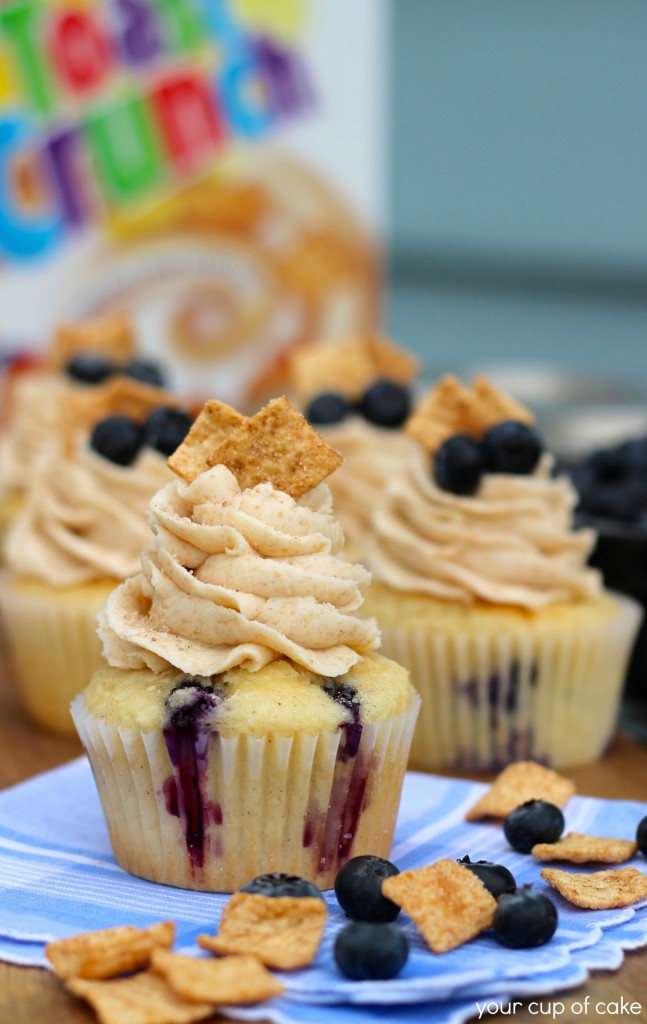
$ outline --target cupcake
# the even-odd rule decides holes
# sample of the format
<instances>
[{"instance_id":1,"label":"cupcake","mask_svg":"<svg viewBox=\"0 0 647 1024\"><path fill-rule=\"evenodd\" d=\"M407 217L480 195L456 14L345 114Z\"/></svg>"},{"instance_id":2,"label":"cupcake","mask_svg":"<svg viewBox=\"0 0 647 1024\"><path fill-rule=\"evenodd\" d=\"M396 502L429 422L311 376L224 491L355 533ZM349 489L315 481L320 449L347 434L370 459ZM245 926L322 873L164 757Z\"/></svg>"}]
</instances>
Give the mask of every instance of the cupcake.
<instances>
[{"instance_id":1,"label":"cupcake","mask_svg":"<svg viewBox=\"0 0 647 1024\"><path fill-rule=\"evenodd\" d=\"M92 394L94 389L118 374L157 386L163 386L163 375L155 363L135 358L135 337L129 321L120 314L100 319L61 324L56 332L50 348L34 366L17 374L8 373L4 379L8 413L0 445L0 537L4 534L22 508L33 479L34 466L45 451L54 452L60 448L65 434L64 411L68 400L74 401L79 394Z\"/></svg>"},{"instance_id":2,"label":"cupcake","mask_svg":"<svg viewBox=\"0 0 647 1024\"><path fill-rule=\"evenodd\" d=\"M296 350L291 358L291 376L293 391L307 418L342 455L345 461L330 481L335 510L345 534L348 556L366 562L367 554L366 542L374 509L381 499L386 485L415 447L410 437L401 430L411 411L411 382L421 367L418 358L377 334L366 334L346 341L315 345Z\"/></svg>"},{"instance_id":3,"label":"cupcake","mask_svg":"<svg viewBox=\"0 0 647 1024\"><path fill-rule=\"evenodd\" d=\"M528 411L480 378L470 389L448 376L433 390L406 427L420 446L392 483L374 517L370 559L374 582L366 598L366 613L376 616L382 629L384 653L408 667L424 703L412 747L412 766L424 769L493 770L514 760L530 759L561 767L585 763L600 757L612 735L627 661L641 615L635 602L604 591L599 574L585 564L596 538L591 530L573 530L572 516L576 495L568 479L553 476L553 459L544 450Z\"/></svg>"},{"instance_id":4,"label":"cupcake","mask_svg":"<svg viewBox=\"0 0 647 1024\"><path fill-rule=\"evenodd\" d=\"M66 400L66 414L76 425L59 449L45 450L32 471L32 482L25 504L9 530L4 547L7 568L0 581L0 603L12 657L26 710L41 725L56 732L73 734L74 728L69 712L69 701L84 688L90 675L101 663L101 646L96 633L96 615L115 586L138 569L140 548L147 536L146 512L151 495L172 477L165 458L186 433L192 420L176 407L176 400L165 392L121 378L94 392L91 402ZM89 412L101 416L88 434L79 435L78 425ZM113 411L111 416L101 415L100 409Z\"/></svg>"},{"instance_id":5,"label":"cupcake","mask_svg":"<svg viewBox=\"0 0 647 1024\"><path fill-rule=\"evenodd\" d=\"M329 889L341 864L356 853L388 854L419 700L404 669L376 653L380 635L374 622L357 616L369 575L364 568L342 560L343 533L333 514L330 493L323 481L340 460L285 399L277 399L249 420L217 402L208 402L188 437L169 462L180 477L162 488L151 501L149 517L153 536L142 552L141 571L114 591L99 618L106 662L72 706L72 714L92 765L117 861L128 871L154 881L190 889L230 892L267 870L295 873Z\"/></svg>"}]
</instances>

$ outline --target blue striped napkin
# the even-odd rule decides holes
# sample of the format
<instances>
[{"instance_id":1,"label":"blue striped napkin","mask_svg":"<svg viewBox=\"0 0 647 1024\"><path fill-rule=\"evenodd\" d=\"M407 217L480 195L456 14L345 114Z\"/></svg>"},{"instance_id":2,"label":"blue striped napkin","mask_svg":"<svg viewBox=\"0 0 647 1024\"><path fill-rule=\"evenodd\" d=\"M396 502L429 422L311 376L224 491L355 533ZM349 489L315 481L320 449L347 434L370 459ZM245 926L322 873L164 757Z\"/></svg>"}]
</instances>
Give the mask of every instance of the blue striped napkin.
<instances>
[{"instance_id":1,"label":"blue striped napkin","mask_svg":"<svg viewBox=\"0 0 647 1024\"><path fill-rule=\"evenodd\" d=\"M548 993L581 983L591 969L617 969L624 951L647 944L647 899L632 907L605 911L584 911L567 903L539 877L541 865L509 848L498 824L466 824L464 814L486 787L478 783L412 773L407 774L391 859L402 869L420 867L442 857L458 858L464 855L506 863L520 884L533 883L556 902L560 915L559 929L551 942L535 950L505 950L487 933L449 954L433 956L410 923L405 924L411 944L410 958L401 974L387 983L351 982L339 974L331 954L335 936L345 919L332 893L326 896L329 912L325 937L314 964L306 970L282 976L287 987L285 996L261 1007L227 1012L241 1020L270 1019L280 1024L306 1024L310 1021L350 1024L393 1018L395 1005L399 1023L457 1024L478 1013L475 1002L506 1002L514 996ZM214 931L227 897L163 887L128 875L115 862L88 762L80 759L0 794L0 959L26 965L44 965L44 942L79 932L126 923L143 926L160 919L173 919L177 926L179 952L200 953L194 942L199 931ZM575 797L564 811L568 830L622 838L633 838L638 823L647 813L647 804ZM640 855L628 863L647 873L647 860Z\"/></svg>"}]
</instances>

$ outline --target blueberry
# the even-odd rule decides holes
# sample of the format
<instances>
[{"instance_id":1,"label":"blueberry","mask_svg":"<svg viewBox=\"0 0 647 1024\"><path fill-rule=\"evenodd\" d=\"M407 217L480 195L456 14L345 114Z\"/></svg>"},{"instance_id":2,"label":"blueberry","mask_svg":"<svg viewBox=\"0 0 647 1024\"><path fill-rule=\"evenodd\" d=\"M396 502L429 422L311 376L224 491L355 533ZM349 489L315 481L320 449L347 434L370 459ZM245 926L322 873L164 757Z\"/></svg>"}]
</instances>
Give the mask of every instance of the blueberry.
<instances>
[{"instance_id":1,"label":"blueberry","mask_svg":"<svg viewBox=\"0 0 647 1024\"><path fill-rule=\"evenodd\" d=\"M322 681L322 686L325 693L334 700L342 705L349 710L353 710L353 705L359 705L359 699L356 687L349 683L343 681L343 677L337 678L330 678L324 677Z\"/></svg>"},{"instance_id":2,"label":"blueberry","mask_svg":"<svg viewBox=\"0 0 647 1024\"><path fill-rule=\"evenodd\" d=\"M458 862L466 867L478 877L485 887L496 899L504 893L514 892L516 888L516 881L513 875L505 866L483 860L471 862L469 856L465 856Z\"/></svg>"},{"instance_id":3,"label":"blueberry","mask_svg":"<svg viewBox=\"0 0 647 1024\"><path fill-rule=\"evenodd\" d=\"M488 430L482 439L484 461L488 471L494 473L503 473L523 475L532 473L537 465L543 449L542 439L533 428L521 422L512 420L499 423Z\"/></svg>"},{"instance_id":4,"label":"blueberry","mask_svg":"<svg viewBox=\"0 0 647 1024\"><path fill-rule=\"evenodd\" d=\"M435 455L434 466L434 478L439 487L446 491L460 495L472 495L478 489L484 469L483 457L481 447L477 441L467 435L457 434L449 438L440 446Z\"/></svg>"},{"instance_id":5,"label":"blueberry","mask_svg":"<svg viewBox=\"0 0 647 1024\"><path fill-rule=\"evenodd\" d=\"M361 397L358 404L358 411L370 422L376 425L388 428L396 428L401 426L409 416L411 409L411 402L408 389L402 385L390 380L384 379L377 381L368 388Z\"/></svg>"},{"instance_id":6,"label":"blueberry","mask_svg":"<svg viewBox=\"0 0 647 1024\"><path fill-rule=\"evenodd\" d=\"M382 894L381 888L383 880L400 872L391 862L379 857L370 855L361 855L351 859L341 868L336 877L334 887L338 902L348 917L356 921L376 923L392 922L398 915L401 909Z\"/></svg>"},{"instance_id":7,"label":"blueberry","mask_svg":"<svg viewBox=\"0 0 647 1024\"><path fill-rule=\"evenodd\" d=\"M155 449L165 456L170 456L184 440L192 424L192 419L190 415L182 410L162 407L153 410L147 418L144 427L143 443Z\"/></svg>"},{"instance_id":8,"label":"blueberry","mask_svg":"<svg viewBox=\"0 0 647 1024\"><path fill-rule=\"evenodd\" d=\"M110 361L101 355L89 353L80 353L70 358L65 367L65 371L70 378L86 384L97 385L103 383L115 373L115 367Z\"/></svg>"},{"instance_id":9,"label":"blueberry","mask_svg":"<svg viewBox=\"0 0 647 1024\"><path fill-rule=\"evenodd\" d=\"M580 507L590 515L629 522L638 522L641 516L647 508L647 478L645 479L626 479L620 480L616 483L595 483L586 491L582 493Z\"/></svg>"},{"instance_id":10,"label":"blueberry","mask_svg":"<svg viewBox=\"0 0 647 1024\"><path fill-rule=\"evenodd\" d=\"M165 701L165 706L167 714L167 727L177 732L192 729L224 699L226 694L224 684L216 677L213 682L207 682L204 678L190 677L183 680L171 690Z\"/></svg>"},{"instance_id":11,"label":"blueberry","mask_svg":"<svg viewBox=\"0 0 647 1024\"><path fill-rule=\"evenodd\" d=\"M636 835L636 841L639 849L647 858L647 816L645 816L638 825Z\"/></svg>"},{"instance_id":12,"label":"blueberry","mask_svg":"<svg viewBox=\"0 0 647 1024\"><path fill-rule=\"evenodd\" d=\"M161 388L165 386L165 378L162 369L152 360L135 359L124 365L120 370L124 375L140 382L156 386Z\"/></svg>"},{"instance_id":13,"label":"blueberry","mask_svg":"<svg viewBox=\"0 0 647 1024\"><path fill-rule=\"evenodd\" d=\"M538 800L529 800L516 808L508 814L503 823L503 830L506 838L512 847L520 853L529 853L534 845L541 843L555 843L562 834L565 824L563 814L558 807L546 801Z\"/></svg>"},{"instance_id":14,"label":"blueberry","mask_svg":"<svg viewBox=\"0 0 647 1024\"><path fill-rule=\"evenodd\" d=\"M616 483L626 478L627 474L627 466L624 460L620 456L617 448L611 449L604 449L594 452L588 461L591 470L596 481L602 483Z\"/></svg>"},{"instance_id":15,"label":"blueberry","mask_svg":"<svg viewBox=\"0 0 647 1024\"><path fill-rule=\"evenodd\" d=\"M131 465L139 452L142 440L142 429L134 420L122 415L115 415L99 421L92 430L90 441L90 446L98 453L112 462L122 466Z\"/></svg>"},{"instance_id":16,"label":"blueberry","mask_svg":"<svg viewBox=\"0 0 647 1024\"><path fill-rule=\"evenodd\" d=\"M342 394L335 392L324 392L312 398L305 411L305 416L310 423L316 425L326 425L340 423L351 413L351 407L348 401Z\"/></svg>"},{"instance_id":17,"label":"blueberry","mask_svg":"<svg viewBox=\"0 0 647 1024\"><path fill-rule=\"evenodd\" d=\"M321 892L315 884L299 876L277 872L268 873L258 876L241 888L241 892L256 894L271 897L291 897L295 898L312 897L324 900Z\"/></svg>"},{"instance_id":18,"label":"blueberry","mask_svg":"<svg viewBox=\"0 0 647 1024\"><path fill-rule=\"evenodd\" d=\"M353 980L387 980L398 974L406 962L409 951L408 941L402 929L394 924L380 924L360 922L354 922L347 925L338 933L334 947L335 961L344 975Z\"/></svg>"},{"instance_id":19,"label":"blueberry","mask_svg":"<svg viewBox=\"0 0 647 1024\"><path fill-rule=\"evenodd\" d=\"M496 940L503 946L516 949L537 947L546 943L552 938L557 927L558 919L557 909L550 899L528 887L524 887L511 894L504 894L499 898L493 920L493 929Z\"/></svg>"},{"instance_id":20,"label":"blueberry","mask_svg":"<svg viewBox=\"0 0 647 1024\"><path fill-rule=\"evenodd\" d=\"M620 445L618 450L622 461L629 475L635 476L647 474L647 437L643 437L630 440Z\"/></svg>"}]
</instances>

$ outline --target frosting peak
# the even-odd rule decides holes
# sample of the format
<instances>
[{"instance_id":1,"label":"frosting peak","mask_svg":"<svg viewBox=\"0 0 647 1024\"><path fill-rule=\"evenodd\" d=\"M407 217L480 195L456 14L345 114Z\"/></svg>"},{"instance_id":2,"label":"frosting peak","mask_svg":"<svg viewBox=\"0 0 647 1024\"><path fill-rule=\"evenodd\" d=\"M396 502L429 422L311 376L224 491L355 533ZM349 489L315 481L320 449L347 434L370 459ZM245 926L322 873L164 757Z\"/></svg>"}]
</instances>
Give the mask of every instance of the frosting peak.
<instances>
[{"instance_id":1,"label":"frosting peak","mask_svg":"<svg viewBox=\"0 0 647 1024\"><path fill-rule=\"evenodd\" d=\"M353 614L360 607L370 576L363 567L346 563L340 557L344 533L333 516L329 489L323 483L296 501L267 482L241 491L234 475L221 464L203 473L189 484L176 480L161 489L151 501L149 516L154 538L142 551L142 571L113 592L102 617L99 630L108 662L117 667L163 670L171 666L194 675L210 676L240 665L254 671L281 655L323 675L339 676L379 643L379 634L373 620L361 620Z\"/></svg>"},{"instance_id":2,"label":"frosting peak","mask_svg":"<svg viewBox=\"0 0 647 1024\"><path fill-rule=\"evenodd\" d=\"M553 459L545 454L533 475L486 474L476 495L465 498L439 489L431 477L426 453L419 451L411 459L405 472L389 489L384 503L375 516L370 564L375 578L396 589L419 592L464 603L480 601L537 610L555 603L586 599L601 592L600 575L585 564L596 538L591 530L572 530L572 513L577 497L567 478L552 478Z\"/></svg>"},{"instance_id":3,"label":"frosting peak","mask_svg":"<svg viewBox=\"0 0 647 1024\"><path fill-rule=\"evenodd\" d=\"M35 470L26 506L12 526L4 546L7 563L18 573L42 580L54 586L73 586L99 579L124 579L138 569L141 548L149 536L146 518L146 511L150 497L171 475L162 455L146 448L131 467L118 466L99 455L84 444L74 458L66 458L62 454L48 451L42 455Z\"/></svg>"}]
</instances>

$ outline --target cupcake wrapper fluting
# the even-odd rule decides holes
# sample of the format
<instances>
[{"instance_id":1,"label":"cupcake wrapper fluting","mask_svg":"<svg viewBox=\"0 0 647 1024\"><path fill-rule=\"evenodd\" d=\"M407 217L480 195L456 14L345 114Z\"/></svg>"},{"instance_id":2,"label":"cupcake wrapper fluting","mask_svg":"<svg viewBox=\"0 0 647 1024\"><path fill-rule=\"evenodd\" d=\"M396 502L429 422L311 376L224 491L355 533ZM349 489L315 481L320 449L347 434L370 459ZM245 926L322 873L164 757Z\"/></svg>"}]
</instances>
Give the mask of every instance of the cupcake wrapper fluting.
<instances>
[{"instance_id":1,"label":"cupcake wrapper fluting","mask_svg":"<svg viewBox=\"0 0 647 1024\"><path fill-rule=\"evenodd\" d=\"M617 597L620 613L604 622L570 629L548 627L537 632L501 628L483 633L429 627L381 624L383 654L407 667L423 701L411 748L411 767L426 771L438 769L492 771L519 759L532 759L558 768L584 764L600 757L613 735L627 662L641 617L641 608L629 599Z\"/></svg>"},{"instance_id":2,"label":"cupcake wrapper fluting","mask_svg":"<svg viewBox=\"0 0 647 1024\"><path fill-rule=\"evenodd\" d=\"M175 736L171 748L160 730L145 733L96 719L87 709L82 695L73 702L72 714L92 766L116 858L125 870L150 880L179 887L219 892L233 892L259 874L274 871L293 873L312 880L322 889L331 888L339 868L349 857L364 853L387 856L390 851L398 806L414 726L420 702L416 694L405 713L376 725L364 725L358 742L344 729L285 737L271 733L258 739L245 735L222 737L218 732L202 729Z\"/></svg>"},{"instance_id":3,"label":"cupcake wrapper fluting","mask_svg":"<svg viewBox=\"0 0 647 1024\"><path fill-rule=\"evenodd\" d=\"M72 736L75 731L69 708L71 700L85 688L93 674L102 664L101 643L97 634L97 615L114 586L113 582L83 590L83 599L71 601L54 589L49 595L42 587L33 588L14 585L12 578L8 575L0 583L0 606L21 698L27 712L36 722L48 730Z\"/></svg>"}]
</instances>

